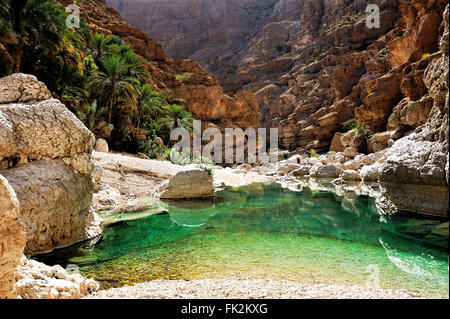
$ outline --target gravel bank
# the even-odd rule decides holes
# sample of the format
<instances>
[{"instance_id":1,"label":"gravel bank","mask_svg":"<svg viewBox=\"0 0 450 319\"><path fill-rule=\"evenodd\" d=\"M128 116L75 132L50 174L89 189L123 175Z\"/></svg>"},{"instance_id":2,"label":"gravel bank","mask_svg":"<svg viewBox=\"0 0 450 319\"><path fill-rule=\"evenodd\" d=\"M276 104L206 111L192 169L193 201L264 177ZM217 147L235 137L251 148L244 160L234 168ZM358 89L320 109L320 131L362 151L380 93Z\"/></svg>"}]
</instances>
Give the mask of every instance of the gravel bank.
<instances>
[{"instance_id":1,"label":"gravel bank","mask_svg":"<svg viewBox=\"0 0 450 319\"><path fill-rule=\"evenodd\" d=\"M153 281L120 288L114 288L98 292L86 298L116 298L149 299L314 299L402 299L419 298L419 296L402 290L397 291L356 286L351 286L316 284L312 285L286 281L262 280L211 279L204 279L200 280L157 280Z\"/></svg>"}]
</instances>

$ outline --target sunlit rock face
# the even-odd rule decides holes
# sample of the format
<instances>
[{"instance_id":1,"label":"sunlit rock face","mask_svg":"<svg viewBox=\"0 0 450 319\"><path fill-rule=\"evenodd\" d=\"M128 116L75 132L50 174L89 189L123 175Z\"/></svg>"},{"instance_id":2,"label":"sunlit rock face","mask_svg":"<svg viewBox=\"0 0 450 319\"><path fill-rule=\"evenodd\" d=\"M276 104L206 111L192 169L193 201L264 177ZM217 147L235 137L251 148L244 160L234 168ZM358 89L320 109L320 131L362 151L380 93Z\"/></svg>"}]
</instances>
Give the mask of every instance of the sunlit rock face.
<instances>
[{"instance_id":1,"label":"sunlit rock face","mask_svg":"<svg viewBox=\"0 0 450 319\"><path fill-rule=\"evenodd\" d=\"M0 174L0 245L1 249L0 254L0 299L11 297L11 293L14 287L15 279L15 268L19 265L26 242L24 227L19 220L19 211L20 207L15 193L7 180Z\"/></svg>"},{"instance_id":2,"label":"sunlit rock face","mask_svg":"<svg viewBox=\"0 0 450 319\"><path fill-rule=\"evenodd\" d=\"M387 202L387 206L393 206L399 209L427 213L435 215L448 216L449 208L449 103L449 55L448 46L443 45L440 52L428 57L427 66L423 72L423 82L428 92L422 99L430 99L433 104L427 121L408 136L397 140L387 153L387 158L381 169L380 180L384 188L383 199ZM449 6L447 6L442 25L443 35L440 43L444 42L449 33Z\"/></svg>"},{"instance_id":3,"label":"sunlit rock face","mask_svg":"<svg viewBox=\"0 0 450 319\"><path fill-rule=\"evenodd\" d=\"M335 133L341 129L341 123L354 117L358 123L364 122L375 134L396 129L396 140L425 122L431 108L430 100L420 100L427 91L421 80L421 74L428 64L420 61L424 55L431 54L439 50L439 38L443 12L447 3L445 0L423 0L412 2L396 1L371 1L380 7L380 28L369 29L366 25L366 14L367 1L355 0L264 0L241 0L217 1L213 0L175 1L151 0L108 0L109 4L118 10L128 22L144 31L162 44L169 57L194 59L217 77L225 92L245 89L256 94L261 114L260 126L279 128L281 148L328 151ZM387 143L377 143L376 150L387 147Z\"/></svg>"},{"instance_id":4,"label":"sunlit rock face","mask_svg":"<svg viewBox=\"0 0 450 319\"><path fill-rule=\"evenodd\" d=\"M36 77L23 74L14 75L0 79L1 102L0 107L0 174L4 176L14 191L20 204L19 218L25 229L27 238L25 253L29 255L45 252L99 235L101 221L91 210L93 187L92 177L93 163L90 155L95 141L92 134L75 115L56 99L52 99L50 93L43 83L37 81Z\"/></svg>"},{"instance_id":5,"label":"sunlit rock face","mask_svg":"<svg viewBox=\"0 0 450 319\"><path fill-rule=\"evenodd\" d=\"M163 50L162 46L146 34L124 21L118 12L107 4L105 0L85 0L81 2L73 0L63 0L65 5L76 3L80 8L80 15L87 20L93 32L116 35L122 38L138 54L144 58L147 68L151 75L150 81L153 85L155 90L167 98L168 103L174 103L182 105L193 114L196 119L201 119L207 125L216 127L223 131L227 127L259 127L261 114L260 114L258 101L253 93L247 91L232 95L225 94L217 79L195 61L188 59L170 59ZM139 11L143 10L143 6L139 5ZM108 135L99 134L104 137Z\"/></svg>"}]
</instances>

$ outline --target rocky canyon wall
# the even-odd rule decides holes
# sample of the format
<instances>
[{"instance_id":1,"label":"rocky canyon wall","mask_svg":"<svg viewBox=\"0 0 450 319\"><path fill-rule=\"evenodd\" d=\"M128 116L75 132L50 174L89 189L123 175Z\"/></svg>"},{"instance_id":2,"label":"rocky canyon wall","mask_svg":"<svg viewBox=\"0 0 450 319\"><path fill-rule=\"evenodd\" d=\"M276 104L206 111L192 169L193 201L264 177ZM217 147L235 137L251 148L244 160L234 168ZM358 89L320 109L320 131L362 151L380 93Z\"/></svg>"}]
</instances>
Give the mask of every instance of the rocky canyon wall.
<instances>
[{"instance_id":1,"label":"rocky canyon wall","mask_svg":"<svg viewBox=\"0 0 450 319\"><path fill-rule=\"evenodd\" d=\"M86 0L76 4L80 6L80 13L89 22L92 31L107 34L113 34L119 36L134 49L134 51L146 59L147 67L150 72L155 89L162 93L172 101L185 106L198 119L203 120L204 127L216 127L222 130L226 127L258 127L260 122L260 116L258 101L252 92L240 92L234 95L225 94L217 79L196 62L189 59L169 59L160 45L144 33L125 22L117 11L112 8L103 0ZM75 2L71 0L63 0L65 5Z\"/></svg>"},{"instance_id":2,"label":"rocky canyon wall","mask_svg":"<svg viewBox=\"0 0 450 319\"><path fill-rule=\"evenodd\" d=\"M444 177L448 169L448 143L445 138L449 131L445 117L445 83L442 79L448 69L445 50L448 40L444 12L448 3L444 0L376 0L372 1L360 0L229 0L225 1L187 0L166 1L152 0L108 0L127 20L161 42L169 57L182 58L194 58L209 71L218 77L218 81L198 64L190 60L171 60L163 54L162 47L154 44L148 45L146 51L154 52L148 60L156 85L163 90L167 88L193 112L196 118L206 120L208 126L279 127L280 148L292 150L326 152L330 150L341 151L350 146L365 154L392 148L379 179L385 188L385 198L398 208L440 215L448 215L448 181ZM97 12L89 18L98 29L126 36L131 34L150 43L155 42L121 20L117 12L107 7L105 1L83 1L97 4L85 12ZM366 7L369 3L379 5L380 28L368 28ZM342 123L351 119L371 131L364 137L356 129L344 134ZM403 182L410 191L409 196L400 197L407 191L395 192ZM112 13L118 22L103 24ZM234 95L225 95L219 84L228 92L245 91ZM129 37L129 43L139 49L139 42ZM419 190L419 184L430 186L425 193ZM104 18L94 18L100 11Z\"/></svg>"},{"instance_id":3,"label":"rocky canyon wall","mask_svg":"<svg viewBox=\"0 0 450 319\"><path fill-rule=\"evenodd\" d=\"M393 110L408 95L407 90L417 90L414 94L423 96L425 87L416 84L409 65L421 60L423 56L437 51L441 23L446 1L440 0L378 0L374 1L358 0L269 0L263 1L243 0L212 1L208 0L107 0L127 21L161 42L170 57L193 58L216 76L225 91L233 92L242 89L256 94L261 114L261 126L279 128L281 146L286 149L296 149L328 151L335 133L342 130L341 123L353 118L359 123L365 123L374 133L387 132L389 118ZM366 8L368 4L377 4L380 9L380 28L366 28ZM424 110L417 119L411 119L408 128L412 129L424 123L431 105L430 100L421 102Z\"/></svg>"},{"instance_id":4,"label":"rocky canyon wall","mask_svg":"<svg viewBox=\"0 0 450 319\"><path fill-rule=\"evenodd\" d=\"M91 205L93 189L92 175L93 163L90 156L94 143L94 136L68 109L57 100L53 99L44 84L38 81L33 75L15 74L0 80L0 173L8 182L14 191L20 204L19 218L25 229L27 241L24 253L30 255L51 251L56 248L66 246L101 234L101 220L92 210Z\"/></svg>"}]
</instances>

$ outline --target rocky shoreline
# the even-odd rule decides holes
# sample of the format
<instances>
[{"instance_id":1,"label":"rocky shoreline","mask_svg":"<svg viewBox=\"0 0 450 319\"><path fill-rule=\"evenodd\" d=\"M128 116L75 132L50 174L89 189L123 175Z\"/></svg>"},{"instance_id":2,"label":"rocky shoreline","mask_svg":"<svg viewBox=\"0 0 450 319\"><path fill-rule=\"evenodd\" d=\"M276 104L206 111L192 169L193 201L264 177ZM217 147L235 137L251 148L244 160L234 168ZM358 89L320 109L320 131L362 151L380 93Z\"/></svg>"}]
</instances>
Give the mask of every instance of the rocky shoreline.
<instances>
[{"instance_id":1,"label":"rocky shoreline","mask_svg":"<svg viewBox=\"0 0 450 319\"><path fill-rule=\"evenodd\" d=\"M420 298L420 296L401 290L391 290L358 286L348 286L329 284L304 284L288 281L262 280L243 280L231 279L176 280L157 280L125 287L99 291L85 298L117 299L115 298L154 299L415 299Z\"/></svg>"},{"instance_id":2,"label":"rocky shoreline","mask_svg":"<svg viewBox=\"0 0 450 319\"><path fill-rule=\"evenodd\" d=\"M23 254L41 253L97 236L101 233L100 226L102 221L97 214L107 215L148 210L160 211L159 198L163 189L167 198L183 198L213 196L214 192L225 188L238 187L254 183L281 183L284 187L297 191L307 188L333 191L349 201L356 196L365 195L382 198L382 184L379 180L380 173L388 158L390 150L383 150L366 155L361 153L349 145L344 151L316 156L294 155L275 164L254 165L243 164L235 168L194 164L184 166L117 153L92 151L94 140L88 131L56 100L49 99L49 95L34 77L19 75L3 81L4 92L14 92L14 85L22 87L22 96L6 99L0 107L5 123L15 122L22 117L26 120L31 111L39 117L43 103L48 106L56 118L60 117L66 127L59 133L57 142L51 135L40 134L40 148L26 147L18 149L3 142L0 199L0 206L5 207L0 218L8 230L17 229L15 237L0 238L8 250L8 255L1 256L5 261L0 268L3 290L1 295L10 298L78 298L94 293L99 287L95 281L73 274L58 266L51 267L26 258ZM103 291L91 296L98 298L104 297L173 298L183 296L195 298L249 297L298 298L403 298L418 297L413 294L357 287L348 287L322 284L318 285L307 285L275 281L241 281L209 279L202 281L160 281L150 282L131 288L122 288ZM2 135L15 137L5 139L9 144L12 140L21 145L32 145L32 141L18 129L18 125L6 125L2 128L15 127ZM45 199L26 195L28 190L33 189L30 183L39 187L55 185L55 194L62 195ZM37 207L48 207L56 209L51 213L59 215L59 219L42 219L41 214L28 214ZM80 137L68 147L66 133ZM30 122L24 121L38 130L46 125L37 121ZM42 225L38 232L33 231L38 216ZM51 228L52 223L60 221L64 228ZM79 207L81 213L74 215L70 213L73 207ZM85 234L81 236L63 236L58 232L74 234ZM67 223L67 219L77 217L79 222ZM25 232L21 235L25 225L29 230L25 239ZM47 245L48 238L54 238L53 245ZM58 202L63 197L62 205L49 205ZM34 179L20 177L37 175ZM283 289L287 284L290 288L289 292ZM84 186L79 191L74 185ZM74 206L70 204L73 200L78 203Z\"/></svg>"}]
</instances>

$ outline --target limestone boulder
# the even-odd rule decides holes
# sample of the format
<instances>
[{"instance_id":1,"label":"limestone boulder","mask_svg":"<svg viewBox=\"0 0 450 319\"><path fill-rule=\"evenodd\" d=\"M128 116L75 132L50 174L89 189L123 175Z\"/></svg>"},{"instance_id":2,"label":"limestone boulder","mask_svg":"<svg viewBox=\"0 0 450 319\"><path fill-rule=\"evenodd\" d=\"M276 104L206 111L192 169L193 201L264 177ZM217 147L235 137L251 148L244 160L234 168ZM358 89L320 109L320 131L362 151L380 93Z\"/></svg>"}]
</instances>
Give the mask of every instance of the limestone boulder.
<instances>
[{"instance_id":1,"label":"limestone boulder","mask_svg":"<svg viewBox=\"0 0 450 319\"><path fill-rule=\"evenodd\" d=\"M345 170L341 173L340 177L342 180L347 181L361 181L362 179L362 178L359 172L355 170Z\"/></svg>"},{"instance_id":2,"label":"limestone boulder","mask_svg":"<svg viewBox=\"0 0 450 319\"><path fill-rule=\"evenodd\" d=\"M319 163L315 165L310 169L309 174L311 177L322 178L336 178L340 176L341 170L337 166L333 164L329 164L325 165L321 163Z\"/></svg>"},{"instance_id":3,"label":"limestone boulder","mask_svg":"<svg viewBox=\"0 0 450 319\"><path fill-rule=\"evenodd\" d=\"M342 169L343 170L358 170L361 166L362 165L360 161L354 160L350 160L338 165L338 167Z\"/></svg>"},{"instance_id":4,"label":"limestone boulder","mask_svg":"<svg viewBox=\"0 0 450 319\"><path fill-rule=\"evenodd\" d=\"M332 140L330 148L330 151L339 152L340 152L344 151L345 147L342 143L341 140L343 133L337 132L336 132Z\"/></svg>"},{"instance_id":5,"label":"limestone boulder","mask_svg":"<svg viewBox=\"0 0 450 319\"><path fill-rule=\"evenodd\" d=\"M17 162L24 163L34 160L39 160L45 158L51 159L76 157L82 154L90 154L93 148L95 140L93 135L75 115L56 99L51 99L27 104L20 103L18 104L0 104L0 160L7 158L17 158ZM93 167L92 161L89 156L84 159L74 163L73 169L88 174L92 171Z\"/></svg>"},{"instance_id":6,"label":"limestone boulder","mask_svg":"<svg viewBox=\"0 0 450 319\"><path fill-rule=\"evenodd\" d=\"M36 77L32 75L18 73L10 76L6 77L0 79L0 104L19 103L24 103L32 101L36 101L47 100L51 98L51 95L44 83L38 81Z\"/></svg>"},{"instance_id":7,"label":"limestone boulder","mask_svg":"<svg viewBox=\"0 0 450 319\"><path fill-rule=\"evenodd\" d=\"M75 267L71 270L75 273L72 273L58 265L52 266L48 266L40 262L23 257L17 269L16 281L13 293L17 298L24 299L78 299L89 294L94 292L99 289L99 284L92 279L88 279L82 276L77 272Z\"/></svg>"},{"instance_id":8,"label":"limestone boulder","mask_svg":"<svg viewBox=\"0 0 450 319\"><path fill-rule=\"evenodd\" d=\"M97 236L101 234L101 221L91 208L93 188L93 180L90 175L80 175L69 169L62 161L48 160L41 160L25 165L2 171L1 172L6 178L14 190L20 203L20 219L26 229L27 239L26 247L24 252L28 255L46 252Z\"/></svg>"},{"instance_id":9,"label":"limestone boulder","mask_svg":"<svg viewBox=\"0 0 450 319\"><path fill-rule=\"evenodd\" d=\"M95 145L94 147L95 151L99 152L103 152L105 153L109 152L109 148L108 143L103 139L101 138L96 140Z\"/></svg>"},{"instance_id":10,"label":"limestone boulder","mask_svg":"<svg viewBox=\"0 0 450 319\"><path fill-rule=\"evenodd\" d=\"M56 248L66 246L101 234L101 219L92 212L91 205L93 189L93 171L94 167L91 155L95 140L93 135L76 116L57 100L52 98L46 87L33 76L22 74L15 74L10 76L0 79L0 164L0 173L6 178L13 189L20 204L19 218L25 229L27 242L24 252L29 255L51 251Z\"/></svg>"},{"instance_id":11,"label":"limestone boulder","mask_svg":"<svg viewBox=\"0 0 450 319\"><path fill-rule=\"evenodd\" d=\"M294 176L299 177L309 175L309 172L312 166L313 165L307 164L302 164L299 168L293 171L292 173Z\"/></svg>"},{"instance_id":12,"label":"limestone boulder","mask_svg":"<svg viewBox=\"0 0 450 319\"><path fill-rule=\"evenodd\" d=\"M19 202L13 189L5 178L0 174L0 299L16 297L11 293L14 287L15 281L15 269L20 263L23 252L26 242L25 231L19 219L20 215L19 216L20 207Z\"/></svg>"},{"instance_id":13,"label":"limestone boulder","mask_svg":"<svg viewBox=\"0 0 450 319\"><path fill-rule=\"evenodd\" d=\"M369 153L372 153L380 151L385 149L388 148L388 142L391 138L391 131L375 134L370 138L368 139L367 144L367 149Z\"/></svg>"},{"instance_id":14,"label":"limestone boulder","mask_svg":"<svg viewBox=\"0 0 450 319\"><path fill-rule=\"evenodd\" d=\"M365 166L362 168L360 172L362 177L364 181L378 181L380 173L380 169L381 165L380 163L373 163L375 164Z\"/></svg>"},{"instance_id":15,"label":"limestone boulder","mask_svg":"<svg viewBox=\"0 0 450 319\"><path fill-rule=\"evenodd\" d=\"M349 158L353 158L358 154L357 149L356 149L352 147L348 147L344 150L343 154L344 156Z\"/></svg>"},{"instance_id":16,"label":"limestone boulder","mask_svg":"<svg viewBox=\"0 0 450 319\"><path fill-rule=\"evenodd\" d=\"M206 198L215 196L215 189L213 183L213 178L211 174L203 169L199 168L197 169L190 169L179 172L169 180L160 185L158 192L158 197L162 199L179 199L202 198Z\"/></svg>"},{"instance_id":17,"label":"limestone boulder","mask_svg":"<svg viewBox=\"0 0 450 319\"><path fill-rule=\"evenodd\" d=\"M278 173L282 175L290 173L301 168L301 164L289 162L287 161L282 161L284 162L280 162L278 168Z\"/></svg>"}]
</instances>

